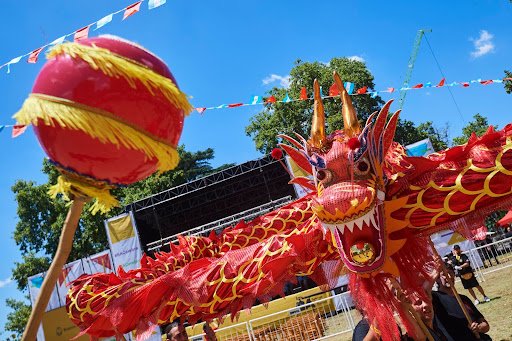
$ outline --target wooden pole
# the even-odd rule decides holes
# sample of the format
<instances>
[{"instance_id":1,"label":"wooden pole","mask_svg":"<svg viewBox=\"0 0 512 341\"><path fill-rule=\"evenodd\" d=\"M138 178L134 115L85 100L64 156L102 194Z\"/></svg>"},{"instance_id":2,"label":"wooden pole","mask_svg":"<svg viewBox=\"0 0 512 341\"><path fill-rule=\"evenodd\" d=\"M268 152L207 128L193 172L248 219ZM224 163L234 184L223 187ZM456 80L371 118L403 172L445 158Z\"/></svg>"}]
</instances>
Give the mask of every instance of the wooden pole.
<instances>
[{"instance_id":1,"label":"wooden pole","mask_svg":"<svg viewBox=\"0 0 512 341\"><path fill-rule=\"evenodd\" d=\"M451 290L459 305L464 315L468 322L468 326L470 326L473 321L460 297L460 296L455 287L454 282L450 283L451 287ZM447 270L444 262L438 253L430 237L428 237L428 240L430 244L433 251L434 255L438 260L444 272L447 273ZM474 331L473 333L477 339L480 339L480 335L478 332Z\"/></svg>"},{"instance_id":2,"label":"wooden pole","mask_svg":"<svg viewBox=\"0 0 512 341\"><path fill-rule=\"evenodd\" d=\"M58 246L55 256L42 284L41 289L31 313L26 327L22 337L22 341L36 341L37 331L39 327L44 313L46 309L51 295L55 287L56 282L66 262L71 251L75 232L77 228L79 219L87 199L82 197L76 197L70 207L62 229Z\"/></svg>"}]
</instances>

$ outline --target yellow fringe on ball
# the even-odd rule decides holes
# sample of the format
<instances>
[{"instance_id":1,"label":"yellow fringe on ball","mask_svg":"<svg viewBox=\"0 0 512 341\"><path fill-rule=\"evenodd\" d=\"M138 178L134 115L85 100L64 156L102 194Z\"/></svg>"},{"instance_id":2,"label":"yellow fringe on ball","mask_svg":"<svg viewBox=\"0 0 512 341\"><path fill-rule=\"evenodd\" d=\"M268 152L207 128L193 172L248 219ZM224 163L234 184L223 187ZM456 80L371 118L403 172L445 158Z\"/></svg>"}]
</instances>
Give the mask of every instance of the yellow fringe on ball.
<instances>
[{"instance_id":1,"label":"yellow fringe on ball","mask_svg":"<svg viewBox=\"0 0 512 341\"><path fill-rule=\"evenodd\" d=\"M153 136L137 127L133 126L128 122L123 121L118 117L108 112L86 106L69 100L40 94L31 94L25 101L21 109L14 116L18 123L26 125L31 124L37 125L40 119L46 125L54 127L55 125L72 130L79 130L104 143L108 143L134 150L142 151L149 159L157 158L157 168L159 172L167 171L175 168L180 160L175 146L171 146L157 137Z\"/></svg>"},{"instance_id":2,"label":"yellow fringe on ball","mask_svg":"<svg viewBox=\"0 0 512 341\"><path fill-rule=\"evenodd\" d=\"M192 110L192 105L188 102L187 97L171 80L157 73L144 65L132 60L114 53L106 49L95 46L88 46L76 43L66 43L54 46L47 54L48 59L55 57L61 54L66 54L74 58L79 58L89 64L89 66L95 70L101 70L106 76L118 78L122 77L129 83L132 88L137 88L137 82L142 83L153 95L155 91L160 91L166 98L169 101L182 110L188 115Z\"/></svg>"},{"instance_id":3,"label":"yellow fringe on ball","mask_svg":"<svg viewBox=\"0 0 512 341\"><path fill-rule=\"evenodd\" d=\"M98 212L107 213L111 208L119 206L118 200L113 196L110 193L111 186L105 186L101 188L95 187L76 181L70 179L60 175L58 178L57 184L51 186L48 192L52 198L56 198L58 194L62 194L65 200L73 200L69 197L74 197L79 196L84 197L94 198L94 202L89 209L93 215Z\"/></svg>"}]
</instances>

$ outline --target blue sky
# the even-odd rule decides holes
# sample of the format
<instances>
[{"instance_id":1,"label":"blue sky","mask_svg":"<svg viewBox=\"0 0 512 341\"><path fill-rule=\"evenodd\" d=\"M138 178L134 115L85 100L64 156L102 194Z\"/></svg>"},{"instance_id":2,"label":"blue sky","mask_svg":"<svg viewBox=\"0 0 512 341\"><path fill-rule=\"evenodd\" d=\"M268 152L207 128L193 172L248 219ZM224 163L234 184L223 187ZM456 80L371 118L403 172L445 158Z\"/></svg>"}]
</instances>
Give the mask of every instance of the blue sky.
<instances>
[{"instance_id":1,"label":"blue sky","mask_svg":"<svg viewBox=\"0 0 512 341\"><path fill-rule=\"evenodd\" d=\"M507 0L467 1L402 1L396 2L296 1L240 1L234 0L201 1L167 0L167 4L151 11L143 4L140 12L124 21L117 15L110 24L90 34L114 34L138 42L165 60L184 91L193 97L194 106L205 107L226 103L247 102L252 95L260 95L286 78L294 61L299 58L305 61L329 61L332 57L351 56L363 59L374 75L377 90L401 86L417 29L431 28L428 39L449 82L503 77L503 69L512 69L510 58L512 54L512 4ZM0 64L93 22L108 14L131 4L133 0L18 1L2 0L0 15ZM22 298L14 282L9 282L10 272L20 255L12 237L16 219L16 206L10 188L16 179L33 180L40 183L46 181L40 170L43 154L31 129L17 139L10 139L10 129L0 132L0 149L4 160L0 180L0 226L1 230L0 247L4 255L0 261L0 331L3 327L7 313L3 302L6 297ZM446 89L422 89L408 93L402 117L417 122L432 120L438 126L449 125L451 138L460 134L461 128L476 112L487 116L491 123L503 127L511 118L512 95L505 94L502 85L472 86L468 88L456 87L451 89L460 109L459 113ZM243 131L251 116L258 112L258 107L239 108L207 111L201 116L195 112L186 120L181 142L194 151L211 147L215 149L215 165L230 162L242 162L259 156L252 141ZM11 74L0 69L0 89L4 99L0 104L0 124L13 124L11 117L23 103L43 62L43 58L36 64L27 64L25 59L11 67ZM438 82L441 76L429 49L423 40L410 83Z\"/></svg>"}]
</instances>

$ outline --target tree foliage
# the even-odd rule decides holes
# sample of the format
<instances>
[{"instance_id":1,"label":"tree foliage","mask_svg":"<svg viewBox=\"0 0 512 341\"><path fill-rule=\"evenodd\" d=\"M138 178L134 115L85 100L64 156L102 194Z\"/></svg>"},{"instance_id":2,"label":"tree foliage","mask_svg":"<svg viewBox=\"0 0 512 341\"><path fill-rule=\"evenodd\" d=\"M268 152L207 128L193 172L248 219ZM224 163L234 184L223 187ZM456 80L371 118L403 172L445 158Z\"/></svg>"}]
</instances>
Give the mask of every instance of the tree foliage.
<instances>
[{"instance_id":1,"label":"tree foliage","mask_svg":"<svg viewBox=\"0 0 512 341\"><path fill-rule=\"evenodd\" d=\"M47 270L56 251L61 230L68 210L67 203L60 198L52 199L47 194L49 187L57 182L58 172L50 162L44 159L42 171L49 177L47 183L37 185L34 181L19 180L11 187L18 205L17 211L19 219L14 232L14 239L19 248L22 255L22 262L16 262L11 276L16 282L19 290L25 291L27 287L27 278ZM130 186L118 189L114 193L124 205L224 168L231 165L224 165L214 169L209 162L214 158L214 151L210 148L196 152L186 151L184 146L180 146L178 150L180 157L180 162L175 170L153 175L146 179ZM87 205L81 216L68 262L88 256L106 249L108 245L103 220L121 213L121 208L114 209L107 215L101 214L91 215ZM21 301L8 300L7 304L12 310L8 315L5 329L13 333L16 337L20 337L30 312L30 307Z\"/></svg>"},{"instance_id":2,"label":"tree foliage","mask_svg":"<svg viewBox=\"0 0 512 341\"><path fill-rule=\"evenodd\" d=\"M482 135L488 130L489 126L487 117L481 115L477 113L473 116L473 120L468 123L467 125L462 128L462 135L453 139L453 145L460 145L466 143L472 134L475 133L477 137ZM493 127L497 130L497 125Z\"/></svg>"},{"instance_id":3,"label":"tree foliage","mask_svg":"<svg viewBox=\"0 0 512 341\"><path fill-rule=\"evenodd\" d=\"M291 81L289 89L273 88L267 94L281 100L288 94L292 99L300 98L301 88L305 86L308 92L308 97L312 98L312 89L313 81L317 79L324 95L328 95L329 89L333 83L333 71L337 71L345 82L354 82L356 89L366 86L369 92L374 89L373 77L363 62L344 58L333 58L328 64L317 62L304 62L297 60L290 73ZM255 142L257 150L264 153L268 153L277 145L277 135L282 133L287 134L297 133L308 138L311 127L311 118L313 107L311 100L284 103L266 104L263 111L254 116L246 129L246 134L252 137ZM341 104L339 99L330 99L324 101L326 117L326 129L328 133L342 128ZM361 119L365 119L372 113L377 110L383 102L380 97L373 98L369 96L354 96L353 100L355 109L359 114Z\"/></svg>"},{"instance_id":4,"label":"tree foliage","mask_svg":"<svg viewBox=\"0 0 512 341\"><path fill-rule=\"evenodd\" d=\"M507 80L503 82L505 83L504 84L505 90L508 94L511 94L512 92L512 80ZM512 72L505 70L505 78L512 78Z\"/></svg>"},{"instance_id":5,"label":"tree foliage","mask_svg":"<svg viewBox=\"0 0 512 341\"><path fill-rule=\"evenodd\" d=\"M298 60L290 72L290 85L289 89L274 88L269 91L268 95L273 96L277 99L282 99L288 94L292 99L300 98L301 87L308 89L308 98L312 97L312 82L317 79L322 88L322 95L328 95L329 89L333 82L333 71L337 71L343 80L354 83L356 88L367 87L367 92L374 91L373 76L363 62L345 58L333 58L328 64L317 62L303 62ZM305 138L309 138L313 108L311 99L286 103L265 104L264 110L253 117L250 123L246 128L246 134L252 137L258 151L268 153L278 144L277 135L298 133ZM397 131L396 140L404 145L410 144L429 137L437 151L446 148L448 143L447 129L437 129L430 121L416 126L413 122L406 120L400 120ZM343 127L341 112L341 101L337 98L324 100L324 104L326 116L326 132L330 133ZM367 95L361 96L352 96L352 101L361 121L364 122L371 113L378 111L383 103L382 99L378 96L374 98Z\"/></svg>"}]
</instances>

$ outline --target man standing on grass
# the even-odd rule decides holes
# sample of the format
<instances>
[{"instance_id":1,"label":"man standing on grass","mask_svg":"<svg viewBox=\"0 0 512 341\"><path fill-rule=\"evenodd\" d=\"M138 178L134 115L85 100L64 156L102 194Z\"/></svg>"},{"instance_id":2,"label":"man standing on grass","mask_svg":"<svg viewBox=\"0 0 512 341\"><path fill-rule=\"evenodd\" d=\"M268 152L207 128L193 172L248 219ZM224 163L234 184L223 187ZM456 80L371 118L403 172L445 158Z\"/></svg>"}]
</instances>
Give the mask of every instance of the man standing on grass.
<instances>
[{"instance_id":1,"label":"man standing on grass","mask_svg":"<svg viewBox=\"0 0 512 341\"><path fill-rule=\"evenodd\" d=\"M475 306L481 302L477 298L473 288L476 287L483 297L485 302L489 302L490 298L486 296L483 289L477 280L467 255L463 254L459 245L454 245L452 252L452 258L451 256L449 262L456 271L456 275L461 278L461 281L464 288L468 290L474 301Z\"/></svg>"}]
</instances>

